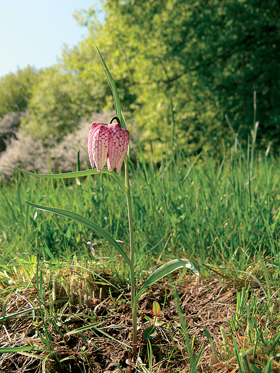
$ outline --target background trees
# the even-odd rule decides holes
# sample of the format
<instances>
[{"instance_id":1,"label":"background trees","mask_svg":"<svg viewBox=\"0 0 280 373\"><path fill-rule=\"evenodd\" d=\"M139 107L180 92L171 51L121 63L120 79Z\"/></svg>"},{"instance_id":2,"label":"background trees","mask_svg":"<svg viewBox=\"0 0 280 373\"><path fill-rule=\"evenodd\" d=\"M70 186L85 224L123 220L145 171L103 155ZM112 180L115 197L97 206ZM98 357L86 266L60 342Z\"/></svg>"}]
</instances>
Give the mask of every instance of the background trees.
<instances>
[{"instance_id":1,"label":"background trees","mask_svg":"<svg viewBox=\"0 0 280 373\"><path fill-rule=\"evenodd\" d=\"M163 0L125 1L108 0L105 7L107 14L102 40L110 40L115 47L111 50L113 66L119 65L114 71L118 76L127 77L127 90L132 91L136 100L131 103L145 123L146 136L165 141L164 137L170 136L166 125L170 122L169 98L171 97L176 108L175 118L177 123L182 145L193 151L203 148L214 150L218 142L231 140L231 135L224 117L226 113L236 131L241 127L239 137L246 141L253 125L253 91L257 92L257 119L260 123L259 142L264 148L271 141L279 143L279 90L280 74L279 70L280 52L278 47L280 40L280 2L272 0L269 5L257 0L225 0L221 1L211 0L194 1L178 0Z\"/></svg>"},{"instance_id":2,"label":"background trees","mask_svg":"<svg viewBox=\"0 0 280 373\"><path fill-rule=\"evenodd\" d=\"M35 69L29 66L28 65L25 69L21 70L19 69L16 74L12 73L8 74L0 79L0 118L7 114L11 112L18 112L25 111L28 106L32 93L33 86L37 83L40 72Z\"/></svg>"},{"instance_id":3,"label":"background trees","mask_svg":"<svg viewBox=\"0 0 280 373\"><path fill-rule=\"evenodd\" d=\"M29 105L29 113L23 125L36 136L47 138L51 134L59 139L76 128L81 118L95 111L112 108L112 99L96 53L95 44L99 47L117 83L127 115L142 140L143 146L153 150L153 156L157 159L170 148L171 121L171 105L175 122L176 141L186 153L195 154L203 149L219 156L223 146L231 145L234 139L225 119L227 115L241 142L247 142L255 119L259 121L258 146L264 150L270 141L276 151L280 140L279 118L280 98L280 71L279 67L280 55L280 4L278 0L272 0L268 3L258 0L108 0L104 4L106 20L103 26L96 21L94 10L90 9L77 15L77 20L88 28L89 36L73 49L64 51L59 65L45 71L35 83L30 84L30 94L24 105ZM253 91L256 95L257 113L254 117ZM16 98L7 107L16 107Z\"/></svg>"}]
</instances>

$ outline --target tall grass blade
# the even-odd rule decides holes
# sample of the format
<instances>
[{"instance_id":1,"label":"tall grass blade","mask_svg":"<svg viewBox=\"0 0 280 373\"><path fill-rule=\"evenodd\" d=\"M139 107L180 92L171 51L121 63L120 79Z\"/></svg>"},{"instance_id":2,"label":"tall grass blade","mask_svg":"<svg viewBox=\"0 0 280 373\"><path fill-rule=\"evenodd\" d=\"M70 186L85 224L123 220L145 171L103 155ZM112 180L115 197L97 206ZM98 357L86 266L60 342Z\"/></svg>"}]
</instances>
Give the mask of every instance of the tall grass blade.
<instances>
[{"instance_id":1,"label":"tall grass blade","mask_svg":"<svg viewBox=\"0 0 280 373\"><path fill-rule=\"evenodd\" d=\"M185 339L185 343L189 354L191 370L190 373L197 373L197 369L196 369L200 361L203 351L204 347L204 343L196 359L193 350L190 340L189 334L188 333L187 328L183 315L179 300L179 295L177 289L174 295L174 298L179 315L180 320L182 328L183 328Z\"/></svg>"},{"instance_id":2,"label":"tall grass blade","mask_svg":"<svg viewBox=\"0 0 280 373\"><path fill-rule=\"evenodd\" d=\"M272 371L272 364L273 358L271 358L267 364L263 373L271 373Z\"/></svg>"},{"instance_id":3,"label":"tall grass blade","mask_svg":"<svg viewBox=\"0 0 280 373\"><path fill-rule=\"evenodd\" d=\"M142 163L142 165L144 172L147 184L148 185L150 185L150 181L149 176L147 170L146 164L144 156L142 149L141 143L139 139L139 149L141 157Z\"/></svg>"},{"instance_id":4,"label":"tall grass blade","mask_svg":"<svg viewBox=\"0 0 280 373\"><path fill-rule=\"evenodd\" d=\"M175 127L174 109L173 104L172 97L170 97L171 115L172 128L171 131L171 155L172 163L174 164L175 159L174 154L174 145ZM174 168L171 168L171 172L173 169Z\"/></svg>"},{"instance_id":5,"label":"tall grass blade","mask_svg":"<svg viewBox=\"0 0 280 373\"><path fill-rule=\"evenodd\" d=\"M254 373L264 373L259 369L253 364L251 364L251 367Z\"/></svg>"},{"instance_id":6,"label":"tall grass blade","mask_svg":"<svg viewBox=\"0 0 280 373\"><path fill-rule=\"evenodd\" d=\"M242 364L240 358L238 349L235 338L233 337L232 336L234 345L234 350L236 357L239 368L240 369L240 373L246 373L243 370Z\"/></svg>"},{"instance_id":7,"label":"tall grass blade","mask_svg":"<svg viewBox=\"0 0 280 373\"><path fill-rule=\"evenodd\" d=\"M16 222L16 219L15 214L11 205L9 201L3 191L1 187L0 190L10 210L12 214L14 222L15 220Z\"/></svg>"},{"instance_id":8,"label":"tall grass blade","mask_svg":"<svg viewBox=\"0 0 280 373\"><path fill-rule=\"evenodd\" d=\"M65 336L69 336L71 335L80 333L90 329L95 328L100 325L104 323L102 322L95 322L97 323L90 324L76 329L72 330L71 331L66 333Z\"/></svg>"},{"instance_id":9,"label":"tall grass blade","mask_svg":"<svg viewBox=\"0 0 280 373\"><path fill-rule=\"evenodd\" d=\"M12 353L25 352L32 351L32 350L40 348L39 346L26 346L24 347L4 347L0 348L0 354L3 353Z\"/></svg>"},{"instance_id":10,"label":"tall grass blade","mask_svg":"<svg viewBox=\"0 0 280 373\"><path fill-rule=\"evenodd\" d=\"M33 307L35 308L31 308L24 310L14 313L10 314L11 315L6 315L2 317L0 317L0 322L4 322L9 319L12 318L16 318L17 316L17 319L19 315L25 314L29 312L34 311L40 308L38 307Z\"/></svg>"}]
</instances>

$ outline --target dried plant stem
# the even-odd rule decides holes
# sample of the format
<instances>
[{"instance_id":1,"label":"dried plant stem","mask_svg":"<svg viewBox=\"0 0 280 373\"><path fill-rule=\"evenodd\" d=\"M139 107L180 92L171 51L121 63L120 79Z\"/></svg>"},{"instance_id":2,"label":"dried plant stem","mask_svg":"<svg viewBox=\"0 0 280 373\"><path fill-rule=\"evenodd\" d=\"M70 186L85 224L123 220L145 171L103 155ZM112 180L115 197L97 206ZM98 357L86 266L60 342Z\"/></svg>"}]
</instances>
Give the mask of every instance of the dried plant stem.
<instances>
[{"instance_id":1,"label":"dried plant stem","mask_svg":"<svg viewBox=\"0 0 280 373\"><path fill-rule=\"evenodd\" d=\"M127 189L126 195L127 201L128 217L129 223L130 245L130 264L131 298L132 310L133 332L133 347L132 354L135 358L137 354L137 307L134 301L135 297L135 284L134 261L134 255L135 251L133 233L132 211L130 191L129 177L128 166L128 159L126 156L125 163L125 185Z\"/></svg>"}]
</instances>

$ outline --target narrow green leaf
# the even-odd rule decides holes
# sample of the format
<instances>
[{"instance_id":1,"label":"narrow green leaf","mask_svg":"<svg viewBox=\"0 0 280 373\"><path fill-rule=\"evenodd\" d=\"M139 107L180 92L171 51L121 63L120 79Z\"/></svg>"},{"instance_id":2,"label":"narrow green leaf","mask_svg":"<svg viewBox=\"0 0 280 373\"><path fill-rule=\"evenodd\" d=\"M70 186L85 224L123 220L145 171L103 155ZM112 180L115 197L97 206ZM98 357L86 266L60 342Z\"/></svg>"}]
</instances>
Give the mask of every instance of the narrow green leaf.
<instances>
[{"instance_id":1,"label":"narrow green leaf","mask_svg":"<svg viewBox=\"0 0 280 373\"><path fill-rule=\"evenodd\" d=\"M208 340L211 341L211 336L209 331L205 328L204 327L204 332Z\"/></svg>"},{"instance_id":2,"label":"narrow green leaf","mask_svg":"<svg viewBox=\"0 0 280 373\"><path fill-rule=\"evenodd\" d=\"M109 334L105 332L101 329L95 328L98 332L103 334L104 335L108 338L109 338L118 343L121 344L130 349L132 349L132 347L121 341L116 339L116 338L113 337Z\"/></svg>"},{"instance_id":3,"label":"narrow green leaf","mask_svg":"<svg viewBox=\"0 0 280 373\"><path fill-rule=\"evenodd\" d=\"M117 366L121 373L125 373L117 362L115 362L115 361L112 357L111 359L116 366Z\"/></svg>"},{"instance_id":4,"label":"narrow green leaf","mask_svg":"<svg viewBox=\"0 0 280 373\"><path fill-rule=\"evenodd\" d=\"M262 373L262 371L255 366L255 365L251 363L251 367L254 373Z\"/></svg>"},{"instance_id":5,"label":"narrow green leaf","mask_svg":"<svg viewBox=\"0 0 280 373\"><path fill-rule=\"evenodd\" d=\"M33 354L26 352L22 352L18 351L17 353L23 356L29 357L33 359L38 359L42 360L46 357L42 356L35 354L31 353Z\"/></svg>"},{"instance_id":6,"label":"narrow green leaf","mask_svg":"<svg viewBox=\"0 0 280 373\"><path fill-rule=\"evenodd\" d=\"M174 296L175 303L177 308L181 324L184 334L185 339L185 343L188 353L190 361L191 369L190 373L197 373L196 371L195 362L195 358L193 348L191 343L189 334L188 333L188 329L185 322L182 309L181 308L179 300L179 295L177 289L176 290Z\"/></svg>"},{"instance_id":7,"label":"narrow green leaf","mask_svg":"<svg viewBox=\"0 0 280 373\"><path fill-rule=\"evenodd\" d=\"M278 334L276 338L275 338L273 343L270 348L268 352L268 354L272 353L276 347L276 346L279 342L280 338L280 334Z\"/></svg>"},{"instance_id":8,"label":"narrow green leaf","mask_svg":"<svg viewBox=\"0 0 280 373\"><path fill-rule=\"evenodd\" d=\"M271 358L268 362L263 373L271 373L272 371L272 364L273 358Z\"/></svg>"},{"instance_id":9,"label":"narrow green leaf","mask_svg":"<svg viewBox=\"0 0 280 373\"><path fill-rule=\"evenodd\" d=\"M280 211L279 209L274 219L272 225L271 223L272 230L273 232L277 223L280 219Z\"/></svg>"},{"instance_id":10,"label":"narrow green leaf","mask_svg":"<svg viewBox=\"0 0 280 373\"><path fill-rule=\"evenodd\" d=\"M95 322L97 323L90 324L73 330L65 334L65 336L67 336L83 332L90 329L94 328L102 324L104 322Z\"/></svg>"},{"instance_id":11,"label":"narrow green leaf","mask_svg":"<svg viewBox=\"0 0 280 373\"><path fill-rule=\"evenodd\" d=\"M128 265L130 264L128 257L119 244L102 228L95 223L88 219L78 214L71 211L45 206L40 205L36 204L26 201L26 203L30 204L32 206L41 210L51 212L69 218L78 222L96 231L111 243L119 252L121 254Z\"/></svg>"},{"instance_id":12,"label":"narrow green leaf","mask_svg":"<svg viewBox=\"0 0 280 373\"><path fill-rule=\"evenodd\" d=\"M116 114L120 120L121 124L121 127L127 129L126 123L122 112L121 107L120 101L117 89L115 82L112 77L102 56L97 46L96 47L96 48L99 54L102 64L103 68L108 80L114 99Z\"/></svg>"},{"instance_id":13,"label":"narrow green leaf","mask_svg":"<svg viewBox=\"0 0 280 373\"><path fill-rule=\"evenodd\" d=\"M9 201L3 191L1 187L0 190L4 198L7 203L8 206L11 211L13 218L14 221L18 221L17 220L15 216L15 214L11 205Z\"/></svg>"},{"instance_id":14,"label":"narrow green leaf","mask_svg":"<svg viewBox=\"0 0 280 373\"><path fill-rule=\"evenodd\" d=\"M235 354L237 359L237 361L240 371L240 373L244 373L243 370L243 368L241 362L239 353L235 338L233 336L234 350Z\"/></svg>"},{"instance_id":15,"label":"narrow green leaf","mask_svg":"<svg viewBox=\"0 0 280 373\"><path fill-rule=\"evenodd\" d=\"M183 268L187 268L191 270L198 276L199 274L197 270L193 264L187 259L174 259L158 268L146 281L141 288L137 294L134 302L136 303L141 296L146 292L149 287L159 281L160 279L178 269Z\"/></svg>"},{"instance_id":16,"label":"narrow green leaf","mask_svg":"<svg viewBox=\"0 0 280 373\"><path fill-rule=\"evenodd\" d=\"M31 351L35 349L37 347L35 346L26 346L24 347L8 347L0 348L0 354L3 353L7 353L24 352Z\"/></svg>"},{"instance_id":17,"label":"narrow green leaf","mask_svg":"<svg viewBox=\"0 0 280 373\"><path fill-rule=\"evenodd\" d=\"M109 172L108 169L103 169L103 170L99 172L95 169L92 169L74 172L67 173L53 174L36 174L17 168L20 172L22 172L31 176L43 178L55 179L72 178L76 178L84 176L95 175L104 174L108 174L115 179L115 180L126 194L127 193L127 189L115 172Z\"/></svg>"},{"instance_id":18,"label":"narrow green leaf","mask_svg":"<svg viewBox=\"0 0 280 373\"><path fill-rule=\"evenodd\" d=\"M39 309L39 307L34 307L36 308L30 308L25 310L19 311L19 312L4 316L5 317L0 317L0 322L5 321L8 319L12 318L17 317L22 314L23 314Z\"/></svg>"},{"instance_id":19,"label":"narrow green leaf","mask_svg":"<svg viewBox=\"0 0 280 373\"><path fill-rule=\"evenodd\" d=\"M204 350L204 343L203 343L201 348L198 354L194 364L195 368L198 367L199 364L202 357L202 354Z\"/></svg>"},{"instance_id":20,"label":"narrow green leaf","mask_svg":"<svg viewBox=\"0 0 280 373\"><path fill-rule=\"evenodd\" d=\"M280 354L277 354L272 357L270 359L267 364L263 373L271 373L272 371L272 363L275 358L279 359L280 355Z\"/></svg>"}]
</instances>

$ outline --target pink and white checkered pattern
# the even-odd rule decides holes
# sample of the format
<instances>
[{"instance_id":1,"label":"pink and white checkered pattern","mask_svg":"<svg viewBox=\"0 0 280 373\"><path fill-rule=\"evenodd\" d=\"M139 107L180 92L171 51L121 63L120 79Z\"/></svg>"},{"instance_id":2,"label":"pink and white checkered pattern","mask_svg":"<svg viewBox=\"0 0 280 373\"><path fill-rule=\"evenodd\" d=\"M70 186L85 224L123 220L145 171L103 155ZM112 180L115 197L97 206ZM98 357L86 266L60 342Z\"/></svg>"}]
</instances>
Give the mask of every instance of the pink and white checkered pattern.
<instances>
[{"instance_id":1,"label":"pink and white checkered pattern","mask_svg":"<svg viewBox=\"0 0 280 373\"><path fill-rule=\"evenodd\" d=\"M90 129L88 140L88 149L91 166L93 169L95 165L99 173L102 170L107 162L107 165L109 172L112 172L115 167L117 173L119 173L126 154L129 142L129 132L121 127L119 123L113 123L108 125L101 123L93 123Z\"/></svg>"}]
</instances>

